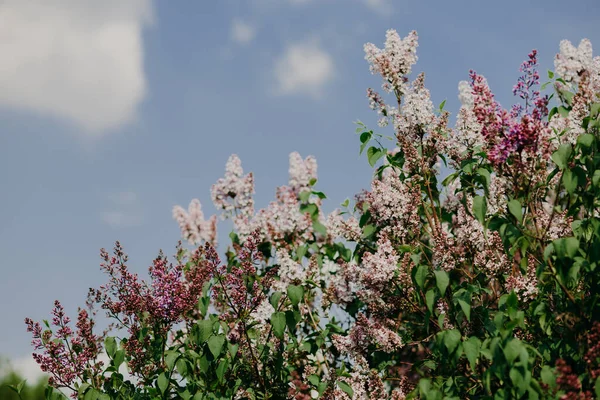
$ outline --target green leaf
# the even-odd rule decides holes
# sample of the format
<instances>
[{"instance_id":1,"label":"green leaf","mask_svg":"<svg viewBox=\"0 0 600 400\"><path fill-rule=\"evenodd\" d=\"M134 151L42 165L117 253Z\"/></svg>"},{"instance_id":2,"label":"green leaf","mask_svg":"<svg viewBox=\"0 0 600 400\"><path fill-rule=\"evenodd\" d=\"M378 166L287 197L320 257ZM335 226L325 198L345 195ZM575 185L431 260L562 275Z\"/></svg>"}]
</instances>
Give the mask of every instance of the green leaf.
<instances>
[{"instance_id":1,"label":"green leaf","mask_svg":"<svg viewBox=\"0 0 600 400\"><path fill-rule=\"evenodd\" d=\"M481 348L481 342L479 338L474 336L463 342L463 349L466 356L470 364L472 370L474 371L476 366L476 362L479 357L479 355Z\"/></svg>"},{"instance_id":2,"label":"green leaf","mask_svg":"<svg viewBox=\"0 0 600 400\"><path fill-rule=\"evenodd\" d=\"M160 374L157 380L158 387L161 393L165 393L169 385L169 380L165 373L164 372Z\"/></svg>"},{"instance_id":3,"label":"green leaf","mask_svg":"<svg viewBox=\"0 0 600 400\"><path fill-rule=\"evenodd\" d=\"M286 325L286 318L284 312L274 312L271 316L271 323L273 330L274 335L279 339L283 339Z\"/></svg>"},{"instance_id":4,"label":"green leaf","mask_svg":"<svg viewBox=\"0 0 600 400\"><path fill-rule=\"evenodd\" d=\"M18 385L9 385L8 388L20 395L21 392L26 382L26 380L22 380ZM85 384L83 385L87 385L88 388L89 386L89 384Z\"/></svg>"},{"instance_id":5,"label":"green leaf","mask_svg":"<svg viewBox=\"0 0 600 400\"><path fill-rule=\"evenodd\" d=\"M600 169L598 169L594 171L592 179L592 183L595 188L599 188L600 186Z\"/></svg>"},{"instance_id":6,"label":"green leaf","mask_svg":"<svg viewBox=\"0 0 600 400\"><path fill-rule=\"evenodd\" d=\"M449 284L449 277L446 271L440 270L439 270L434 271L434 272L436 280L436 284L441 296L444 296L447 288Z\"/></svg>"},{"instance_id":7,"label":"green leaf","mask_svg":"<svg viewBox=\"0 0 600 400\"><path fill-rule=\"evenodd\" d=\"M374 167L378 160L385 155L385 151L382 149L377 148L372 146L367 151L367 155L369 164L373 167Z\"/></svg>"},{"instance_id":8,"label":"green leaf","mask_svg":"<svg viewBox=\"0 0 600 400\"><path fill-rule=\"evenodd\" d=\"M548 77L549 79L553 79L554 77L554 72L550 70L548 70Z\"/></svg>"},{"instance_id":9,"label":"green leaf","mask_svg":"<svg viewBox=\"0 0 600 400\"><path fill-rule=\"evenodd\" d=\"M87 383L84 383L79 386L78 391L79 397L80 397L85 394L88 389L89 389L91 385Z\"/></svg>"},{"instance_id":10,"label":"green leaf","mask_svg":"<svg viewBox=\"0 0 600 400\"><path fill-rule=\"evenodd\" d=\"M578 179L576 175L571 169L568 169L563 172L562 181L563 184L565 188L569 194L573 194L576 188L578 183Z\"/></svg>"},{"instance_id":11,"label":"green leaf","mask_svg":"<svg viewBox=\"0 0 600 400\"><path fill-rule=\"evenodd\" d=\"M490 173L487 169L483 168L479 168L476 172L478 175L484 178L486 184L486 188L488 188L491 183L491 177Z\"/></svg>"},{"instance_id":12,"label":"green leaf","mask_svg":"<svg viewBox=\"0 0 600 400\"><path fill-rule=\"evenodd\" d=\"M117 346L116 341L114 337L109 336L105 339L104 343L107 355L112 359L114 356L117 350Z\"/></svg>"},{"instance_id":13,"label":"green leaf","mask_svg":"<svg viewBox=\"0 0 600 400\"><path fill-rule=\"evenodd\" d=\"M569 114L569 110L563 106L559 106L558 108L558 112L560 116L564 118L568 118Z\"/></svg>"},{"instance_id":14,"label":"green leaf","mask_svg":"<svg viewBox=\"0 0 600 400\"><path fill-rule=\"evenodd\" d=\"M435 299L435 293L434 289L431 289L427 291L426 296L426 305L430 312L433 312L433 308Z\"/></svg>"},{"instance_id":15,"label":"green leaf","mask_svg":"<svg viewBox=\"0 0 600 400\"><path fill-rule=\"evenodd\" d=\"M547 365L544 365L541 370L540 376L542 381L542 383L551 387L551 388L554 387L557 375L555 373L551 367Z\"/></svg>"},{"instance_id":16,"label":"green leaf","mask_svg":"<svg viewBox=\"0 0 600 400\"><path fill-rule=\"evenodd\" d=\"M320 234L324 236L327 235L327 231L326 226L321 223L318 221L314 221L313 224L313 228L315 232Z\"/></svg>"},{"instance_id":17,"label":"green leaf","mask_svg":"<svg viewBox=\"0 0 600 400\"><path fill-rule=\"evenodd\" d=\"M345 392L351 398L353 398L353 394L354 394L353 390L346 382L342 381L338 381L337 383L341 390Z\"/></svg>"},{"instance_id":18,"label":"green leaf","mask_svg":"<svg viewBox=\"0 0 600 400\"><path fill-rule=\"evenodd\" d=\"M226 359L222 359L219 363L216 370L216 374L219 382L222 382L223 380L224 375L228 368L229 364L228 360Z\"/></svg>"},{"instance_id":19,"label":"green leaf","mask_svg":"<svg viewBox=\"0 0 600 400\"><path fill-rule=\"evenodd\" d=\"M484 224L486 214L487 210L487 204L485 198L482 196L475 196L473 200L473 214L476 218L481 224Z\"/></svg>"},{"instance_id":20,"label":"green leaf","mask_svg":"<svg viewBox=\"0 0 600 400\"><path fill-rule=\"evenodd\" d=\"M99 392L95 389L93 388L89 388L86 392L84 396L84 400L97 400L99 396ZM52 392L52 399L57 398L61 398L60 395L59 396L57 392Z\"/></svg>"},{"instance_id":21,"label":"green leaf","mask_svg":"<svg viewBox=\"0 0 600 400\"><path fill-rule=\"evenodd\" d=\"M300 286L293 285L289 285L287 289L287 294L290 300L294 306L298 305L300 303L303 298L304 294L304 289Z\"/></svg>"},{"instance_id":22,"label":"green leaf","mask_svg":"<svg viewBox=\"0 0 600 400\"><path fill-rule=\"evenodd\" d=\"M215 358L217 358L220 354L223 347L225 341L225 337L222 335L217 335L209 338L208 342L208 346L210 351Z\"/></svg>"},{"instance_id":23,"label":"green leaf","mask_svg":"<svg viewBox=\"0 0 600 400\"><path fill-rule=\"evenodd\" d=\"M177 360L176 364L176 368L178 372L181 376L185 376L187 374L188 368L187 362L185 359L181 358Z\"/></svg>"},{"instance_id":24,"label":"green leaf","mask_svg":"<svg viewBox=\"0 0 600 400\"><path fill-rule=\"evenodd\" d=\"M600 398L600 377L598 377L595 382L594 388L595 392L596 398Z\"/></svg>"},{"instance_id":25,"label":"green leaf","mask_svg":"<svg viewBox=\"0 0 600 400\"><path fill-rule=\"evenodd\" d=\"M595 141L594 135L586 133L579 136L577 139L578 144L582 147L587 148L585 149L589 148L593 145L594 139Z\"/></svg>"},{"instance_id":26,"label":"green leaf","mask_svg":"<svg viewBox=\"0 0 600 400\"><path fill-rule=\"evenodd\" d=\"M592 118L596 118L599 115L600 111L600 102L596 102L598 103L593 103L590 108L590 115Z\"/></svg>"},{"instance_id":27,"label":"green leaf","mask_svg":"<svg viewBox=\"0 0 600 400\"><path fill-rule=\"evenodd\" d=\"M199 343L205 343L208 339L213 333L213 322L209 320L202 320L197 322L198 330L198 339Z\"/></svg>"},{"instance_id":28,"label":"green leaf","mask_svg":"<svg viewBox=\"0 0 600 400\"><path fill-rule=\"evenodd\" d=\"M114 365L117 369L118 371L119 366L124 362L125 358L125 354L124 350L118 350L115 354L113 358L113 361Z\"/></svg>"},{"instance_id":29,"label":"green leaf","mask_svg":"<svg viewBox=\"0 0 600 400\"><path fill-rule=\"evenodd\" d=\"M360 142L364 144L370 140L372 136L372 132L370 131L366 131L362 133L361 132L360 138Z\"/></svg>"},{"instance_id":30,"label":"green leaf","mask_svg":"<svg viewBox=\"0 0 600 400\"><path fill-rule=\"evenodd\" d=\"M522 223L523 218L522 209L521 203L516 199L514 199L508 202L508 208L511 214L517 219L519 223Z\"/></svg>"},{"instance_id":31,"label":"green leaf","mask_svg":"<svg viewBox=\"0 0 600 400\"><path fill-rule=\"evenodd\" d=\"M459 331L455 329L453 329L444 332L444 337L443 341L445 346L450 354L454 352L459 344L461 339L461 335Z\"/></svg>"},{"instance_id":32,"label":"green leaf","mask_svg":"<svg viewBox=\"0 0 600 400\"><path fill-rule=\"evenodd\" d=\"M368 238L372 235L373 235L377 228L373 225L369 224L369 225L364 226L362 230L363 232L363 238Z\"/></svg>"},{"instance_id":33,"label":"green leaf","mask_svg":"<svg viewBox=\"0 0 600 400\"><path fill-rule=\"evenodd\" d=\"M439 110L442 111L446 103L446 100L442 101L442 102L439 107Z\"/></svg>"},{"instance_id":34,"label":"green leaf","mask_svg":"<svg viewBox=\"0 0 600 400\"><path fill-rule=\"evenodd\" d=\"M559 169L563 170L567 168L568 164L572 151L572 147L569 143L560 145L558 149L553 153L551 158L555 163Z\"/></svg>"},{"instance_id":35,"label":"green leaf","mask_svg":"<svg viewBox=\"0 0 600 400\"><path fill-rule=\"evenodd\" d=\"M558 257L563 258L573 258L577 254L579 247L579 241L574 237L568 237L562 238L557 239L552 242L553 247Z\"/></svg>"},{"instance_id":36,"label":"green leaf","mask_svg":"<svg viewBox=\"0 0 600 400\"><path fill-rule=\"evenodd\" d=\"M299 198L301 202L307 202L309 200L311 192L309 191L304 191L299 194Z\"/></svg>"},{"instance_id":37,"label":"green leaf","mask_svg":"<svg viewBox=\"0 0 600 400\"><path fill-rule=\"evenodd\" d=\"M506 345L503 350L505 357L509 364L512 364L514 361L519 355L522 349L522 344L520 340L515 338L511 339Z\"/></svg>"},{"instance_id":38,"label":"green leaf","mask_svg":"<svg viewBox=\"0 0 600 400\"><path fill-rule=\"evenodd\" d=\"M168 370L173 370L176 361L179 355L177 352L173 351L166 351L165 362Z\"/></svg>"},{"instance_id":39,"label":"green leaf","mask_svg":"<svg viewBox=\"0 0 600 400\"><path fill-rule=\"evenodd\" d=\"M416 270L415 275L415 281L419 288L423 289L426 278L428 274L428 267L425 265L419 265Z\"/></svg>"},{"instance_id":40,"label":"green leaf","mask_svg":"<svg viewBox=\"0 0 600 400\"><path fill-rule=\"evenodd\" d=\"M466 299L459 298L457 301L460 306L468 321L470 322L470 317L471 307L470 303L465 300Z\"/></svg>"},{"instance_id":41,"label":"green leaf","mask_svg":"<svg viewBox=\"0 0 600 400\"><path fill-rule=\"evenodd\" d=\"M274 307L272 308L277 309L279 304L280 298L281 300L282 293L278 291L277 291L273 293L270 298L270 304Z\"/></svg>"}]
</instances>

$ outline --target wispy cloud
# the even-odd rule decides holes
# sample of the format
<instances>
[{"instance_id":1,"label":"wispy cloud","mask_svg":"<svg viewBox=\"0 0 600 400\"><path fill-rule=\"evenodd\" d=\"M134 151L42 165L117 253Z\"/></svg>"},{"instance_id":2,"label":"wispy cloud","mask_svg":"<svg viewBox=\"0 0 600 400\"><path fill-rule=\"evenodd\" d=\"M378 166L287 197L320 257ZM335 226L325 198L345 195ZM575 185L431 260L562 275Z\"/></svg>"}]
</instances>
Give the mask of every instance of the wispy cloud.
<instances>
[{"instance_id":1,"label":"wispy cloud","mask_svg":"<svg viewBox=\"0 0 600 400\"><path fill-rule=\"evenodd\" d=\"M249 43L255 38L257 30L255 26L245 21L238 19L234 19L231 26L231 38L233 41L244 45Z\"/></svg>"},{"instance_id":2,"label":"wispy cloud","mask_svg":"<svg viewBox=\"0 0 600 400\"><path fill-rule=\"evenodd\" d=\"M364 4L379 14L384 15L389 15L393 10L393 8L390 0L363 0Z\"/></svg>"},{"instance_id":3,"label":"wispy cloud","mask_svg":"<svg viewBox=\"0 0 600 400\"><path fill-rule=\"evenodd\" d=\"M114 193L108 196L108 201L110 205L109 209L102 212L101 214L101 218L103 222L113 228L126 228L138 226L143 223L143 215L136 192L128 191Z\"/></svg>"},{"instance_id":4,"label":"wispy cloud","mask_svg":"<svg viewBox=\"0 0 600 400\"><path fill-rule=\"evenodd\" d=\"M322 95L324 88L334 77L334 63L333 58L330 54L320 47L318 41L312 41L292 44L288 46L282 55L276 61L274 71L275 77L277 84L277 93L282 95L297 94L304 94L316 97Z\"/></svg>"},{"instance_id":5,"label":"wispy cloud","mask_svg":"<svg viewBox=\"0 0 600 400\"><path fill-rule=\"evenodd\" d=\"M99 136L135 119L137 107L143 99L147 90L143 66L143 55L142 30L152 19L151 0L105 0L100 2L92 0L4 0L0 5L0 51L2 58L0 65L0 106L26 110L67 120L88 135Z\"/></svg>"}]
</instances>

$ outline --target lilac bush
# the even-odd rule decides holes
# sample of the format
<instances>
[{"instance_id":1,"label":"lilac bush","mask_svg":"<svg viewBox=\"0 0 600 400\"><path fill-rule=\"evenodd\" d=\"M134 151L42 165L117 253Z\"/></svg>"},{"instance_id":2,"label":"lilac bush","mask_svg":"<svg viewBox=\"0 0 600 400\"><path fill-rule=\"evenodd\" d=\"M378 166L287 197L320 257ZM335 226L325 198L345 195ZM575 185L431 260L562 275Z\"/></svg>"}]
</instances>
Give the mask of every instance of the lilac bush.
<instances>
[{"instance_id":1,"label":"lilac bush","mask_svg":"<svg viewBox=\"0 0 600 400\"><path fill-rule=\"evenodd\" d=\"M413 31L404 39L390 29L383 49L368 43L364 51L372 73L381 77L383 94L367 89L368 105L379 114L379 126L394 131L391 140L359 123L360 150L375 169L371 186L327 216L322 210L325 194L317 189L317 164L315 158L290 154L289 183L276 189L276 199L263 209L254 209L254 175L244 173L240 159L234 155L227 162L225 176L212 186L211 197L222 219L232 219L231 242L221 256L217 250L217 215L205 219L200 202L193 199L187 211L177 205L172 212L192 250L178 245L172 262L161 253L150 267L148 282L131 273L119 242L111 255L101 252L108 283L90 291L87 310L80 311L75 332L57 301L51 325L26 320L36 352L33 357L51 377L50 387L69 390L73 398L96 399L432 399L495 398L589 399L600 395L600 115L600 57L592 57L591 44L584 39L578 48L563 40L548 82L541 85L535 49L528 55L513 91L518 103L506 110L497 102L485 78L472 70L459 86L461 105L454 128L449 126L449 112L433 105L422 73L408 79L417 60L418 35ZM93 316L99 307L113 320L112 332L93 333ZM49 388L48 398L63 396ZM554 94L540 94L550 84ZM103 351L109 356L106 365L100 359Z\"/></svg>"}]
</instances>

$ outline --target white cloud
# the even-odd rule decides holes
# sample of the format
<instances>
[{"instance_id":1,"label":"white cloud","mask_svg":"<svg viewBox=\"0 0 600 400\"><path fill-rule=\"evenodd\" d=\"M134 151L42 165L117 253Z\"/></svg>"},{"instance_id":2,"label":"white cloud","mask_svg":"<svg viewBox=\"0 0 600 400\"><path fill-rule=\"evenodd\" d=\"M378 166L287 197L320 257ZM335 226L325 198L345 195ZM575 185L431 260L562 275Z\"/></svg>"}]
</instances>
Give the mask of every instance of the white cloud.
<instances>
[{"instance_id":1,"label":"white cloud","mask_svg":"<svg viewBox=\"0 0 600 400\"><path fill-rule=\"evenodd\" d=\"M384 15L388 15L392 12L393 8L391 4L390 0L363 0L366 5L373 10L380 14Z\"/></svg>"},{"instance_id":2,"label":"white cloud","mask_svg":"<svg viewBox=\"0 0 600 400\"><path fill-rule=\"evenodd\" d=\"M277 84L277 90L278 94L307 94L316 97L320 96L323 92L324 86L334 78L334 64L332 56L321 48L317 42L313 41L312 42L298 43L288 46L283 55L276 61L274 73Z\"/></svg>"},{"instance_id":3,"label":"white cloud","mask_svg":"<svg viewBox=\"0 0 600 400\"><path fill-rule=\"evenodd\" d=\"M243 44L247 44L251 42L255 38L256 34L256 28L251 24L238 19L236 19L232 22L231 29L231 36L232 40L238 43Z\"/></svg>"},{"instance_id":4,"label":"white cloud","mask_svg":"<svg viewBox=\"0 0 600 400\"><path fill-rule=\"evenodd\" d=\"M27 110L64 119L72 123L89 135L98 136L135 119L138 105L143 99L147 90L143 67L142 28L152 20L151 0L26 0L5 0L0 3L0 105L11 108Z\"/></svg>"},{"instance_id":5,"label":"white cloud","mask_svg":"<svg viewBox=\"0 0 600 400\"><path fill-rule=\"evenodd\" d=\"M108 210L103 211L101 214L101 218L103 222L113 228L126 228L138 226L143 223L143 216L136 192L128 191L113 193L108 196L108 199L111 204Z\"/></svg>"}]
</instances>

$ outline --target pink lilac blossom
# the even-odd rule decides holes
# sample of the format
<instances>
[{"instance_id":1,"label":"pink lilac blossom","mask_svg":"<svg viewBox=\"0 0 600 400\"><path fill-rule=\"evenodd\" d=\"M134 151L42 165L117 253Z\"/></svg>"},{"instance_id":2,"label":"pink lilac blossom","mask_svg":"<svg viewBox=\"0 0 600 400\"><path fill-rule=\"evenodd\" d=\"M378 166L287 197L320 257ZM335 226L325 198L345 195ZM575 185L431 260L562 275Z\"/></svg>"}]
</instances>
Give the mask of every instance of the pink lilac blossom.
<instances>
[{"instance_id":1,"label":"pink lilac blossom","mask_svg":"<svg viewBox=\"0 0 600 400\"><path fill-rule=\"evenodd\" d=\"M94 320L90 319L86 310L80 308L76 324L76 332L69 326L70 318L64 314L64 309L59 301L55 301L53 312L52 325L58 329L54 333L49 329L42 331L41 325L28 318L24 319L28 330L33 336L32 345L36 351L43 351L43 353L33 353L33 358L39 365L42 371L50 374L49 384L58 387L64 387L72 389L75 381L84 379L84 375L94 378L100 375L103 363L97 359L101 349L101 337L93 333ZM98 380L94 384L101 385Z\"/></svg>"},{"instance_id":2,"label":"pink lilac blossom","mask_svg":"<svg viewBox=\"0 0 600 400\"><path fill-rule=\"evenodd\" d=\"M265 298L265 293L271 286L274 272L266 273L260 283L256 280L251 284L247 284L247 277L257 275L256 264L262 261L262 255L258 250L258 245L261 241L259 232L255 231L246 239L238 253L239 265L228 266L222 263L215 249L207 244L204 250L206 257L204 267L216 281L212 294L215 301L225 300L230 308L230 310L221 314L220 319L225 320L236 319L246 315L260 305Z\"/></svg>"},{"instance_id":3,"label":"pink lilac blossom","mask_svg":"<svg viewBox=\"0 0 600 400\"><path fill-rule=\"evenodd\" d=\"M317 160L312 156L308 156L304 161L298 152L292 152L289 157L289 186L294 192L298 194L307 190L310 190L310 184L313 179L317 179Z\"/></svg>"},{"instance_id":4,"label":"pink lilac blossom","mask_svg":"<svg viewBox=\"0 0 600 400\"><path fill-rule=\"evenodd\" d=\"M364 48L365 54L365 58L369 63L372 74L380 74L389 85L384 87L384 89L403 92L402 87L406 81L405 75L410 74L412 66L416 63L417 59L416 50L418 46L418 36L415 30L402 40L395 30L387 30L384 50L377 48L374 44L370 43L365 44Z\"/></svg>"},{"instance_id":5,"label":"pink lilac blossom","mask_svg":"<svg viewBox=\"0 0 600 400\"><path fill-rule=\"evenodd\" d=\"M204 241L212 244L216 246L217 228L216 229L217 221L216 216L212 216L207 220L204 219L204 215L202 211L200 200L194 199L190 203L187 213L181 206L175 206L173 209L173 217L180 226L182 237L187 240L191 245L197 245Z\"/></svg>"},{"instance_id":6,"label":"pink lilac blossom","mask_svg":"<svg viewBox=\"0 0 600 400\"><path fill-rule=\"evenodd\" d=\"M544 117L548 116L548 97L540 97L539 92L532 88L539 84L539 76L536 70L537 62L537 53L534 49L520 68L523 73L512 92L525 100L525 107L518 105L513 106L510 112L502 109L495 99L484 78L471 71L470 73L475 101L473 109L478 121L482 127L481 132L487 145L488 159L497 166L502 164L510 157L525 151L536 154L540 136L548 125Z\"/></svg>"},{"instance_id":7,"label":"pink lilac blossom","mask_svg":"<svg viewBox=\"0 0 600 400\"><path fill-rule=\"evenodd\" d=\"M223 218L238 216L251 217L254 213L254 202L253 198L254 190L254 181L252 173L245 175L241 165L241 161L236 154L230 156L226 164L225 177L218 180L211 188L211 194L212 200L216 208L223 210Z\"/></svg>"}]
</instances>

